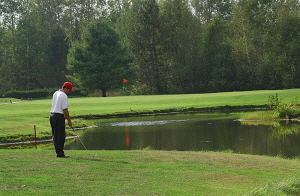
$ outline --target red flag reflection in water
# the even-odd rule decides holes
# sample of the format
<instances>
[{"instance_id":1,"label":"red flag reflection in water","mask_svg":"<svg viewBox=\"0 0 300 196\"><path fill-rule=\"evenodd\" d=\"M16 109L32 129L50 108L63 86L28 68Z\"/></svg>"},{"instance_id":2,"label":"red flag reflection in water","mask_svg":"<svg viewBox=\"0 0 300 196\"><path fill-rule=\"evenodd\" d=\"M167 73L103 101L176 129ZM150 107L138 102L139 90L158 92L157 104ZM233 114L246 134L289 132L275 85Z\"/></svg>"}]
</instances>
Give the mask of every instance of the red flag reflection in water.
<instances>
[{"instance_id":1,"label":"red flag reflection in water","mask_svg":"<svg viewBox=\"0 0 300 196\"><path fill-rule=\"evenodd\" d=\"M125 138L126 147L129 147L130 145L130 138L129 129L126 125Z\"/></svg>"}]
</instances>

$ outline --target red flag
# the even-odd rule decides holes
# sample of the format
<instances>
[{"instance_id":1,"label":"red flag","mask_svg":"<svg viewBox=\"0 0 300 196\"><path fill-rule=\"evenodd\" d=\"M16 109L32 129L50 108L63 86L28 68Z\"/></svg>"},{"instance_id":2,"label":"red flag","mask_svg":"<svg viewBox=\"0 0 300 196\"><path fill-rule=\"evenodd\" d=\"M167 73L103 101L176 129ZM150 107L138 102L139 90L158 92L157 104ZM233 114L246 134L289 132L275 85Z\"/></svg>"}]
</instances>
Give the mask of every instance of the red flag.
<instances>
[{"instance_id":1,"label":"red flag","mask_svg":"<svg viewBox=\"0 0 300 196\"><path fill-rule=\"evenodd\" d=\"M123 79L124 84L125 82L129 82L127 81L129 80Z\"/></svg>"}]
</instances>

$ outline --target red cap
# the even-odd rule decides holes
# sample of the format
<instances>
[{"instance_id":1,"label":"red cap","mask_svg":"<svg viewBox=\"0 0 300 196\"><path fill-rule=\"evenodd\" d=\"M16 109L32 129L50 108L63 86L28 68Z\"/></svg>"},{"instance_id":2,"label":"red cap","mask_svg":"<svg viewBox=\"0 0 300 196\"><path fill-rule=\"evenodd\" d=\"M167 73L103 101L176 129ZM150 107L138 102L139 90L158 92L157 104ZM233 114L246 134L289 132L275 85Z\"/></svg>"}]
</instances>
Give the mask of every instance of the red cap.
<instances>
[{"instance_id":1,"label":"red cap","mask_svg":"<svg viewBox=\"0 0 300 196\"><path fill-rule=\"evenodd\" d=\"M72 88L73 84L72 86L72 83L68 82L66 82L63 84L63 88L65 86L66 87L72 91L74 91Z\"/></svg>"}]
</instances>

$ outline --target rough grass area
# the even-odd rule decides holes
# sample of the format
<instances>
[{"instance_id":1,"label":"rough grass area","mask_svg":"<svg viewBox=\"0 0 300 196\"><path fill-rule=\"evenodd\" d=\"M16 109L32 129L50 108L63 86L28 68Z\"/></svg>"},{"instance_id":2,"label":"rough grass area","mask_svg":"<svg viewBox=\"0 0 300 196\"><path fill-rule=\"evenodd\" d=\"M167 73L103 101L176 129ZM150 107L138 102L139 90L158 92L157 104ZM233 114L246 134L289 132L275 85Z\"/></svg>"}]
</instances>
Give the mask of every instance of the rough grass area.
<instances>
[{"instance_id":1,"label":"rough grass area","mask_svg":"<svg viewBox=\"0 0 300 196\"><path fill-rule=\"evenodd\" d=\"M278 196L291 195L295 196L300 194L300 177L294 177L296 178L286 179L288 180L283 180L277 183L269 183L263 187L257 188L252 191L248 194L246 195L257 196L265 195L272 196Z\"/></svg>"},{"instance_id":2,"label":"rough grass area","mask_svg":"<svg viewBox=\"0 0 300 196\"><path fill-rule=\"evenodd\" d=\"M143 150L131 151L66 151L70 158L66 159L61 159L54 157L54 151L50 150L0 150L1 172L0 179L0 195L88 195L171 195L198 195L217 196L264 195L269 195L273 192L280 193L275 195L299 195L299 179L300 163L299 159L289 160L274 157L270 157L234 154L221 152L188 152Z\"/></svg>"}]
</instances>

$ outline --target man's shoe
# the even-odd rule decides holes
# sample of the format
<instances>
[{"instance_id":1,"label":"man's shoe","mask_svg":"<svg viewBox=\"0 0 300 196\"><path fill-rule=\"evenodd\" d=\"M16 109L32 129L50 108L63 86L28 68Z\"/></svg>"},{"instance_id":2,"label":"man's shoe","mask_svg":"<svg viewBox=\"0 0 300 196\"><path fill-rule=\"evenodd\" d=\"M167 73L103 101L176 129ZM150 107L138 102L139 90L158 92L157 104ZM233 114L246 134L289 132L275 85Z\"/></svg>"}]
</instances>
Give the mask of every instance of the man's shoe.
<instances>
[{"instance_id":1,"label":"man's shoe","mask_svg":"<svg viewBox=\"0 0 300 196\"><path fill-rule=\"evenodd\" d=\"M63 155L58 156L57 154L57 158L69 158L69 156Z\"/></svg>"}]
</instances>

